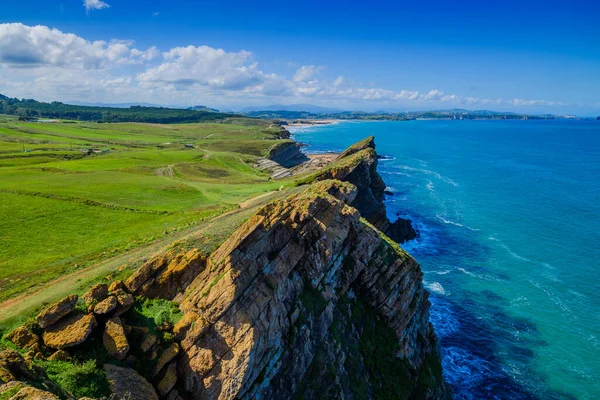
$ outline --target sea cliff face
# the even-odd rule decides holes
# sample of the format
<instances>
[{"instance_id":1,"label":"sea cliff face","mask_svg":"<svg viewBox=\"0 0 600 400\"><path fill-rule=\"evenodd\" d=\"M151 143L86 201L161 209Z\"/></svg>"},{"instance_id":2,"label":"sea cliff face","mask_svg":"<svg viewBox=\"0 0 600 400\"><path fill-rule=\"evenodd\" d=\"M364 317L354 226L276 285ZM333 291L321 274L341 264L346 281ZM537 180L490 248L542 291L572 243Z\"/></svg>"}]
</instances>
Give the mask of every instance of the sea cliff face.
<instances>
[{"instance_id":1,"label":"sea cliff face","mask_svg":"<svg viewBox=\"0 0 600 400\"><path fill-rule=\"evenodd\" d=\"M87 311L76 309L77 296L70 296L41 313L35 326L19 328L10 336L43 353L57 350L51 357L64 357L63 347L76 354L82 342L92 346L100 340L111 359L126 361L129 367L117 367L107 360L104 366L113 394L122 395L131 386L127 382L143 382L130 388L133 393L151 393L150 398L174 399L401 398L443 399L451 396L443 380L437 339L429 320L429 302L418 263L382 232L391 229L382 200L385 185L376 170L377 158L372 137L347 149L329 167L306 178L304 191L266 205L241 226L214 252L206 255L196 248L180 250L175 247L153 257L126 281L96 286L83 296L88 306ZM162 339L137 325L142 321L131 312L143 307L144 298L176 300L184 315L174 326L166 323L153 327ZM18 375L7 367L6 374Z\"/></svg>"},{"instance_id":2,"label":"sea cliff face","mask_svg":"<svg viewBox=\"0 0 600 400\"><path fill-rule=\"evenodd\" d=\"M428 321L429 302L421 280L422 274L417 262L368 222L350 204L356 200L359 192L354 185L338 181L324 181L315 184L302 193L266 206L255 215L210 257L205 271L198 276L181 307L186 313L178 330L181 334L183 355L178 364L186 391L194 398L322 398L325 389L328 398L341 398L349 395L379 398L385 393L400 398L440 398L446 395L434 331Z\"/></svg>"}]
</instances>

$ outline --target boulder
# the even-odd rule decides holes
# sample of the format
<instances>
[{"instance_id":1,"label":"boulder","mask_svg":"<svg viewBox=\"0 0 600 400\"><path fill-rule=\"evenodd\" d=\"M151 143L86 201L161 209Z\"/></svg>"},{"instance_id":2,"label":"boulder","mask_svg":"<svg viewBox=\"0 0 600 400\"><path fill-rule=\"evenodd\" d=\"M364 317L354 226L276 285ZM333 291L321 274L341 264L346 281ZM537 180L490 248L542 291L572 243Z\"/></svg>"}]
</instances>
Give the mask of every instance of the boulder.
<instances>
[{"instance_id":1,"label":"boulder","mask_svg":"<svg viewBox=\"0 0 600 400\"><path fill-rule=\"evenodd\" d=\"M119 360L124 360L129 350L129 344L122 324L120 318L116 317L107 321L103 337L103 345L111 356Z\"/></svg>"},{"instance_id":2,"label":"boulder","mask_svg":"<svg viewBox=\"0 0 600 400\"><path fill-rule=\"evenodd\" d=\"M177 381L177 364L173 361L166 369L164 376L162 377L156 385L157 392L162 397L166 396L174 387Z\"/></svg>"},{"instance_id":3,"label":"boulder","mask_svg":"<svg viewBox=\"0 0 600 400\"><path fill-rule=\"evenodd\" d=\"M174 342L171 346L163 351L160 356L154 371L154 376L158 375L158 374L166 364L173 360L175 356L179 353L180 347L178 343Z\"/></svg>"},{"instance_id":4,"label":"boulder","mask_svg":"<svg viewBox=\"0 0 600 400\"><path fill-rule=\"evenodd\" d=\"M82 295L82 297L85 301L86 305L91 305L95 303L99 302L103 300L108 296L109 288L107 284L101 283L92 287L89 291Z\"/></svg>"},{"instance_id":5,"label":"boulder","mask_svg":"<svg viewBox=\"0 0 600 400\"><path fill-rule=\"evenodd\" d=\"M123 291L126 289L125 285L122 280L118 280L111 283L108 288L109 293L111 293L119 291Z\"/></svg>"},{"instance_id":6,"label":"boulder","mask_svg":"<svg viewBox=\"0 0 600 400\"><path fill-rule=\"evenodd\" d=\"M110 296L105 299L101 301L94 306L94 313L99 315L103 315L107 314L116 308L118 304L117 299L115 296Z\"/></svg>"},{"instance_id":7,"label":"boulder","mask_svg":"<svg viewBox=\"0 0 600 400\"><path fill-rule=\"evenodd\" d=\"M142 342L140 346L141 350L145 353L148 352L157 341L157 337L155 335L151 334L146 334L148 335L145 335Z\"/></svg>"},{"instance_id":8,"label":"boulder","mask_svg":"<svg viewBox=\"0 0 600 400\"><path fill-rule=\"evenodd\" d=\"M77 314L53 325L46 329L43 335L43 340L46 346L55 349L61 349L77 345L83 343L97 324L93 314Z\"/></svg>"},{"instance_id":9,"label":"boulder","mask_svg":"<svg viewBox=\"0 0 600 400\"><path fill-rule=\"evenodd\" d=\"M21 348L30 348L39 342L39 336L33 333L25 327L22 326L15 329L9 333L6 337L7 339L16 345Z\"/></svg>"},{"instance_id":10,"label":"boulder","mask_svg":"<svg viewBox=\"0 0 600 400\"><path fill-rule=\"evenodd\" d=\"M55 361L67 361L71 359L71 355L67 352L63 350L57 350L57 351L52 354L52 355L48 357L48 360Z\"/></svg>"},{"instance_id":11,"label":"boulder","mask_svg":"<svg viewBox=\"0 0 600 400\"><path fill-rule=\"evenodd\" d=\"M135 302L134 297L130 294L126 293L123 291L115 292L117 299L118 305L114 313L114 317L120 316L131 308Z\"/></svg>"},{"instance_id":12,"label":"boulder","mask_svg":"<svg viewBox=\"0 0 600 400\"><path fill-rule=\"evenodd\" d=\"M111 392L119 398L127 398L128 395L131 399L158 400L159 398L151 384L135 371L133 369L120 367L106 363L103 367L109 382Z\"/></svg>"},{"instance_id":13,"label":"boulder","mask_svg":"<svg viewBox=\"0 0 600 400\"><path fill-rule=\"evenodd\" d=\"M36 319L41 328L45 328L57 322L62 318L72 312L75 308L78 299L78 295L71 295L56 303L52 306L44 310L38 315Z\"/></svg>"}]
</instances>

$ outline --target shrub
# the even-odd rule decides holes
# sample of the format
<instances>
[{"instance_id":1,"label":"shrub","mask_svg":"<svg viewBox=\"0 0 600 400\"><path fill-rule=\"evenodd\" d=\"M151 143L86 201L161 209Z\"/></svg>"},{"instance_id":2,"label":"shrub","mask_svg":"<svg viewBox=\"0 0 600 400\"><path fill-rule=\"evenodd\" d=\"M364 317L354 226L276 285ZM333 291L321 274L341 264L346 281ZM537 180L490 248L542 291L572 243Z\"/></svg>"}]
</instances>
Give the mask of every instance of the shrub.
<instances>
[{"instance_id":1,"label":"shrub","mask_svg":"<svg viewBox=\"0 0 600 400\"><path fill-rule=\"evenodd\" d=\"M98 369L94 360L90 360L83 363L78 364L62 361L44 361L43 365L50 379L54 381L66 391L78 398L83 397L87 397L98 398L110 395L110 391L108 381L103 370Z\"/></svg>"}]
</instances>

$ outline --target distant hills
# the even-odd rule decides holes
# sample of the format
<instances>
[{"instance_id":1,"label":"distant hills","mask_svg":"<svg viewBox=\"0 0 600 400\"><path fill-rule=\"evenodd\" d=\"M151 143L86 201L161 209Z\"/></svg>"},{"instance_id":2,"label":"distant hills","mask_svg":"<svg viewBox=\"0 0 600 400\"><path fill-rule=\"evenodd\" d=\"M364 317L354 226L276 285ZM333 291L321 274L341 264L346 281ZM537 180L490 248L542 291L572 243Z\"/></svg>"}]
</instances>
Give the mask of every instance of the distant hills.
<instances>
[{"instance_id":1,"label":"distant hills","mask_svg":"<svg viewBox=\"0 0 600 400\"><path fill-rule=\"evenodd\" d=\"M556 115L552 114L536 115L522 114L510 112L501 112L485 110L450 109L448 110L426 111L396 112L389 112L381 111L372 113L357 111L338 111L316 112L288 110L269 110L241 111L245 115L260 118L293 120L298 119L341 119L370 120L404 120L427 119L446 119L469 120L527 120L531 119L536 120L559 119L579 119L570 115Z\"/></svg>"},{"instance_id":2,"label":"distant hills","mask_svg":"<svg viewBox=\"0 0 600 400\"><path fill-rule=\"evenodd\" d=\"M217 109L202 105L198 105L186 108L160 106L148 103L120 103L114 104L90 103L67 104L60 102L45 103L30 99L10 98L0 94L0 114L17 115L22 119L47 118L103 122L130 122L175 123L215 121L234 116L244 116L254 118L282 120L323 119L362 120L397 120L395 121L422 119L514 120L579 119L571 115L557 115L551 114L533 115L483 110L475 110L455 109L430 111L382 112L346 111L306 104L290 105L273 105L262 107L248 107L236 114L221 112Z\"/></svg>"},{"instance_id":3,"label":"distant hills","mask_svg":"<svg viewBox=\"0 0 600 400\"><path fill-rule=\"evenodd\" d=\"M46 103L30 99L24 99L10 98L0 94L0 114L15 115L24 120L39 118L64 119L71 120L105 122L135 122L158 123L181 123L204 122L222 120L236 115L220 113L215 110L208 111L202 110L144 106L136 105L128 107L93 106L75 105L58 102Z\"/></svg>"}]
</instances>

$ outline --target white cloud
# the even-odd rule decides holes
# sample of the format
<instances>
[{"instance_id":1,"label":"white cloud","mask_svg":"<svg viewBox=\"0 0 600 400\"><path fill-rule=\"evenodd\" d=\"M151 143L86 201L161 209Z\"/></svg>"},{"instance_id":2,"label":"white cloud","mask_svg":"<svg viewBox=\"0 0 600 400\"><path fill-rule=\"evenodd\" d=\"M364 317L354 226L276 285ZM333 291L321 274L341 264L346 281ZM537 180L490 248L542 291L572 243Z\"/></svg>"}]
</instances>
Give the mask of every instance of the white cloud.
<instances>
[{"instance_id":1,"label":"white cloud","mask_svg":"<svg viewBox=\"0 0 600 400\"><path fill-rule=\"evenodd\" d=\"M323 69L323 67L319 67L312 65L308 66L303 66L298 69L292 78L292 82L303 82L310 81L319 71Z\"/></svg>"},{"instance_id":2,"label":"white cloud","mask_svg":"<svg viewBox=\"0 0 600 400\"><path fill-rule=\"evenodd\" d=\"M167 52L163 53L164 63L139 74L137 78L141 84L147 87L154 87L164 85L171 85L179 89L184 89L195 85L208 86L219 89L232 90L241 90L261 84L265 80L265 76L258 68L258 64L251 61L252 53L246 51L230 52L206 46L189 46L187 47L176 47Z\"/></svg>"},{"instance_id":3,"label":"white cloud","mask_svg":"<svg viewBox=\"0 0 600 400\"><path fill-rule=\"evenodd\" d=\"M84 0L83 4L86 9L86 13L92 10L98 10L106 8L110 8L110 5L105 2L101 0Z\"/></svg>"},{"instance_id":4,"label":"white cloud","mask_svg":"<svg viewBox=\"0 0 600 400\"><path fill-rule=\"evenodd\" d=\"M43 66L60 66L71 69L96 69L105 68L115 65L137 63L150 60L158 54L158 50L154 47L142 52L132 47L134 42L114 40L110 42L100 41L91 42L73 34L66 34L56 29L52 29L45 26L27 26L20 23L13 23L9 24L0 24L0 64L21 68L33 68Z\"/></svg>"},{"instance_id":5,"label":"white cloud","mask_svg":"<svg viewBox=\"0 0 600 400\"><path fill-rule=\"evenodd\" d=\"M20 23L0 24L0 93L21 97L38 98L42 100L88 100L108 102L141 101L169 104L240 104L274 102L289 103L314 102L318 104L348 104L359 107L369 104L394 108L411 106L424 108L461 106L474 107L490 105L503 108L550 107L574 106L571 104L544 100L502 99L487 99L463 96L435 89L423 92L412 90L396 90L357 84L342 75L333 80L320 79L319 73L324 67L309 65L297 67L291 76L280 75L263 70L248 50L231 52L206 46L176 47L161 53L157 46L142 50L134 48L134 42L125 40L89 41L81 37L44 26L27 26Z\"/></svg>"}]
</instances>

